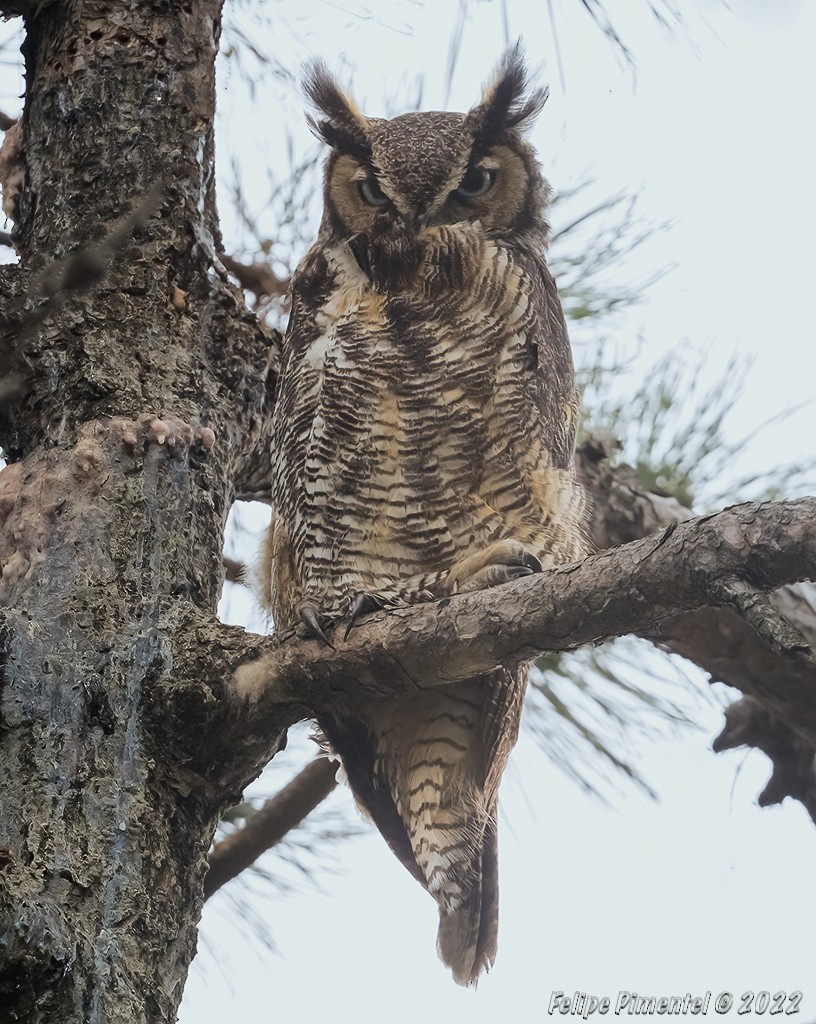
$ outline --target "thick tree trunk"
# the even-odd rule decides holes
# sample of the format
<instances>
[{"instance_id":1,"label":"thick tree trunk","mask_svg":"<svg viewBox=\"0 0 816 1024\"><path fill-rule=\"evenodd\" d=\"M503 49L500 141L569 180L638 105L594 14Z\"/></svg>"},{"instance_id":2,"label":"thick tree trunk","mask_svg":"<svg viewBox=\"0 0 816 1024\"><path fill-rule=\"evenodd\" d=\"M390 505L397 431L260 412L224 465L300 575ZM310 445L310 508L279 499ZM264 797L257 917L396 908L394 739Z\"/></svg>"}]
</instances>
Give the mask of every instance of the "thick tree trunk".
<instances>
[{"instance_id":1,"label":"thick tree trunk","mask_svg":"<svg viewBox=\"0 0 816 1024\"><path fill-rule=\"evenodd\" d=\"M27 20L24 132L27 182L19 201L16 236L22 267L1 268L0 298L7 325L5 356L16 342L25 379L13 426L0 442L16 461L0 474L0 780L0 1019L71 1024L174 1021L194 945L208 847L219 815L247 777L225 779L217 735L209 747L203 724L182 719L180 707L156 706L151 692L170 675L182 630L181 607L213 614L220 590L222 531L245 453L258 441L267 401L268 342L217 266L213 171L214 66L222 0L77 2L46 5ZM146 223L112 245L105 242L158 182L162 206ZM30 323L36 293L56 293L42 321L15 339L7 323ZM60 262L77 249L92 270L72 281L77 262ZM187 748L191 729L200 745L194 764Z\"/></svg>"}]
</instances>

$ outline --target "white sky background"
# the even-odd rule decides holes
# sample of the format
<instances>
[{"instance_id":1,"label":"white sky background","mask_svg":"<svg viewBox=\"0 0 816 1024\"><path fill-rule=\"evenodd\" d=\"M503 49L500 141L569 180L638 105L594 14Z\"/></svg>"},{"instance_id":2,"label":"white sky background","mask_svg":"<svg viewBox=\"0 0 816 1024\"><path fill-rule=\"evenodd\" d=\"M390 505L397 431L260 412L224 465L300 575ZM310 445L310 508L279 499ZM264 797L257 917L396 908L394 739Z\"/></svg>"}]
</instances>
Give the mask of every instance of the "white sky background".
<instances>
[{"instance_id":1,"label":"white sky background","mask_svg":"<svg viewBox=\"0 0 816 1024\"><path fill-rule=\"evenodd\" d=\"M502 911L499 959L476 993L458 989L435 957L436 908L373 832L335 846L335 872L318 875L321 891L298 884L288 897L256 884L252 903L275 937L277 955L253 940L220 893L206 906L200 957L192 969L180 1016L181 1024L293 1021L329 1016L334 1022L487 1022L544 1019L552 989L612 995L625 988L648 994L803 989L802 1023L816 1018L813 924L816 907L816 830L798 803L761 811L753 804L769 773L761 754L715 756L707 750L722 721L716 706L699 699L693 708L702 730L654 741L630 737L642 773L661 796L658 803L623 785L607 807L566 779L529 738L522 738L503 785L501 832ZM522 34L531 63L544 65L552 96L532 136L549 179L560 189L590 175L597 180L585 204L622 192L639 192L641 217L675 225L633 253L623 272L632 280L674 264L641 304L609 325L609 344L630 352L641 336L640 372L667 350L684 345L690 362L707 352L712 384L736 351L756 357L743 394L728 424L729 437L741 437L773 413L813 399L816 362L811 306L816 250L816 149L812 140L816 95L816 4L809 0L733 0L731 11L717 0L686 0L687 29L669 38L656 27L640 0L607 0L638 67L634 78L574 0L554 0L565 87L561 85L545 0L507 0L509 39ZM265 15L298 16L289 28L272 24L276 35L256 38L293 72L311 55L321 55L349 82L367 114L386 113L381 96L411 95L410 79L424 73L424 107L470 108L505 44L502 0L472 2L449 101L444 103L448 43L460 10L455 0L361 3L286 2L258 4ZM218 148L223 197L236 161L251 208L265 203L269 165L285 176L289 130L297 154L311 146L298 94L271 76L259 80L252 100L235 69L221 66ZM814 454L813 406L759 435L740 471ZM226 244L238 246L242 236L222 201ZM2 96L3 108L14 113L17 81ZM353 816L345 790L331 799Z\"/></svg>"}]
</instances>

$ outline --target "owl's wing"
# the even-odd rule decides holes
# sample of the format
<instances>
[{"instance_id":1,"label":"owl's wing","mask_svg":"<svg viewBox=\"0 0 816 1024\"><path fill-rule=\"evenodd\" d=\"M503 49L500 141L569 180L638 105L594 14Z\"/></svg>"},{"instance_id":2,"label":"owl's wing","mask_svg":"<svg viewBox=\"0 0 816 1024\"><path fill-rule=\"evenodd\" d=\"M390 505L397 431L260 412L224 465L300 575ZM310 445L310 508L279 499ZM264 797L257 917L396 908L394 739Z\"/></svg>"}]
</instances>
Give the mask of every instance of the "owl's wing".
<instances>
[{"instance_id":1,"label":"owl's wing","mask_svg":"<svg viewBox=\"0 0 816 1024\"><path fill-rule=\"evenodd\" d=\"M530 290L534 297L531 307L534 312L527 339L531 393L536 417L525 426L529 436L545 441L550 466L557 469L571 468L574 463L574 449L579 400L575 384L572 353L565 320L555 280L541 257L529 256L519 260L530 281Z\"/></svg>"},{"instance_id":2,"label":"owl's wing","mask_svg":"<svg viewBox=\"0 0 816 1024\"><path fill-rule=\"evenodd\" d=\"M368 814L394 853L416 880L427 889L427 883L418 866L405 823L394 802L389 782L385 775L376 769L375 754L375 740L361 722L337 717L320 717L319 724L331 747L340 754L344 769L355 797Z\"/></svg>"},{"instance_id":3,"label":"owl's wing","mask_svg":"<svg viewBox=\"0 0 816 1024\"><path fill-rule=\"evenodd\" d=\"M481 716L481 739L480 750L484 792L490 799L494 798L509 755L518 737L521 712L527 681L527 670L509 671L500 667L484 680L484 692Z\"/></svg>"}]
</instances>

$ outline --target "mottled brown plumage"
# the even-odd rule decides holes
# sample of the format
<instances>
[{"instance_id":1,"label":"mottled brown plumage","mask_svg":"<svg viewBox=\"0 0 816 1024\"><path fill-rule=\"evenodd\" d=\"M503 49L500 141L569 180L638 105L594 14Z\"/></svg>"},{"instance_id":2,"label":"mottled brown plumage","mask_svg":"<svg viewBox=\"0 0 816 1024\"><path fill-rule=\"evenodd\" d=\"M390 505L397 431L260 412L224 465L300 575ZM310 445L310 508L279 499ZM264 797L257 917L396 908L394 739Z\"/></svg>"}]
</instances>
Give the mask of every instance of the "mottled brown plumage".
<instances>
[{"instance_id":1,"label":"mottled brown plumage","mask_svg":"<svg viewBox=\"0 0 816 1024\"><path fill-rule=\"evenodd\" d=\"M573 455L577 405L570 350L556 287L545 265L547 187L521 130L544 102L544 93L527 94L520 53L512 51L471 113L410 113L389 121L365 117L318 65L306 86L318 112L313 128L329 145L321 233L293 277L292 306L275 409L273 513L263 572L266 601L280 630L299 624L315 634L373 608L484 587L582 556L582 500L574 478ZM495 957L497 925L496 807L498 783L517 734L527 673L501 671L446 688L374 702L366 710L322 717L319 725L341 757L355 796L408 869L433 894L440 909L439 952L459 983L473 983Z\"/></svg>"}]
</instances>

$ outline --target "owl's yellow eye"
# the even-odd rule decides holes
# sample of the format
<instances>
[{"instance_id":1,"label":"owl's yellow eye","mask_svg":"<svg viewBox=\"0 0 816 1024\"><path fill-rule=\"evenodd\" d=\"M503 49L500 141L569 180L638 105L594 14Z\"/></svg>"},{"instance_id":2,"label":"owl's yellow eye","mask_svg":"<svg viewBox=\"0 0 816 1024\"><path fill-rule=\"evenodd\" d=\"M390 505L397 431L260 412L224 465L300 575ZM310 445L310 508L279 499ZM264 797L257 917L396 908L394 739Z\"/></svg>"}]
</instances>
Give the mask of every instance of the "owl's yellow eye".
<instances>
[{"instance_id":1,"label":"owl's yellow eye","mask_svg":"<svg viewBox=\"0 0 816 1024\"><path fill-rule=\"evenodd\" d=\"M491 189L495 181L495 171L483 167L475 166L470 168L453 194L458 199L468 200L481 196Z\"/></svg>"},{"instance_id":2,"label":"owl's yellow eye","mask_svg":"<svg viewBox=\"0 0 816 1024\"><path fill-rule=\"evenodd\" d=\"M385 207L389 202L388 197L383 193L374 177L368 177L358 183L358 187L359 193L364 202L369 205L380 208Z\"/></svg>"}]
</instances>

